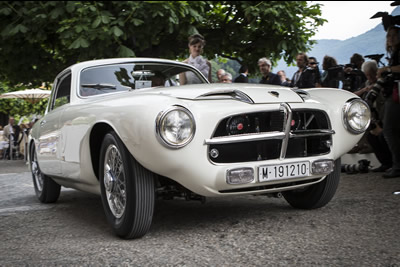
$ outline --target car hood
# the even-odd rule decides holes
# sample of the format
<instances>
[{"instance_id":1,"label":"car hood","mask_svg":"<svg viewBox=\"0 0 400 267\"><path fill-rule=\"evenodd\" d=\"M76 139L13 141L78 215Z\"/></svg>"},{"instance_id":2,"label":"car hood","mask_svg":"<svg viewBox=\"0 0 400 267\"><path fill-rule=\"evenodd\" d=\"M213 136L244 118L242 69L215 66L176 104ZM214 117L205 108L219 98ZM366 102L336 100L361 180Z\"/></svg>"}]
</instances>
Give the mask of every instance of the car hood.
<instances>
[{"instance_id":1,"label":"car hood","mask_svg":"<svg viewBox=\"0 0 400 267\"><path fill-rule=\"evenodd\" d=\"M283 102L292 103L300 103L304 101L296 92L289 88L280 86L256 84L221 84L215 83L213 84L208 84L188 85L173 87L164 87L148 89L146 93L157 94L161 94L182 99L197 100L233 99L245 102L258 104L271 103L279 103Z\"/></svg>"}]
</instances>

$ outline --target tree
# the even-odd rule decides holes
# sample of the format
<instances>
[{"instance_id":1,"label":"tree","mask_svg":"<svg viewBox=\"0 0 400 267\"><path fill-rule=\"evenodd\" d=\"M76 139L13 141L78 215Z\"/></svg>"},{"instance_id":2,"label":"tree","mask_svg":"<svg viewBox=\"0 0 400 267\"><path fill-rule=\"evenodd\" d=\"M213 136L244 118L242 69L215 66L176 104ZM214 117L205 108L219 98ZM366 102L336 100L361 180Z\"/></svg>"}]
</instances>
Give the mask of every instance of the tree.
<instances>
[{"instance_id":1,"label":"tree","mask_svg":"<svg viewBox=\"0 0 400 267\"><path fill-rule=\"evenodd\" d=\"M198 27L198 30L203 33L206 37L207 42L212 44L213 48L212 54L216 54L237 60L241 63L244 62L249 66L251 72L254 72L258 59L262 57L268 57L273 61L277 61L283 56L287 63L292 63L297 53L308 51L314 43L311 39L315 32L317 27L323 24L326 20L319 17L321 13L319 5L314 5L308 6L306 1L224 1L220 2L214 2L213 12L209 13L204 23Z\"/></svg>"},{"instance_id":2,"label":"tree","mask_svg":"<svg viewBox=\"0 0 400 267\"><path fill-rule=\"evenodd\" d=\"M188 56L187 36L199 32L206 37L205 56L211 59L217 55L247 63L253 72L256 68L258 58L266 56L276 61L283 56L289 64L298 52L309 50L313 43L310 39L318 26L323 24L325 20L319 17L321 13L319 5L308 6L306 1L150 1L2 1L0 5L0 80L13 84L22 83L36 85L52 81L56 74L68 66L80 61L114 57L158 57L181 60Z\"/></svg>"},{"instance_id":3,"label":"tree","mask_svg":"<svg viewBox=\"0 0 400 267\"><path fill-rule=\"evenodd\" d=\"M46 98L34 104L28 102L23 99L0 99L0 113L15 116L15 115L28 116L31 114L43 114L47 105L48 99ZM0 82L1 92L5 93L13 91L29 89L24 85L17 85L16 87L12 88L4 82ZM0 125L2 124L0 121Z\"/></svg>"}]
</instances>

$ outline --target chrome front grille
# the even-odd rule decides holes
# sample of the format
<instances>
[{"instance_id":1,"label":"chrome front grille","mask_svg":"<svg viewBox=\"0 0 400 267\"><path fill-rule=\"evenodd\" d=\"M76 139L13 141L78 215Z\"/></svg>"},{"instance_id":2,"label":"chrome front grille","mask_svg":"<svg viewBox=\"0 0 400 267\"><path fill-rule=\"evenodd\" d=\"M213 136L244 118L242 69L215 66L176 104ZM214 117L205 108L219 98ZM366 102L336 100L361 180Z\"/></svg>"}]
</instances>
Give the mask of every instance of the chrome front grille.
<instances>
[{"instance_id":1,"label":"chrome front grille","mask_svg":"<svg viewBox=\"0 0 400 267\"><path fill-rule=\"evenodd\" d=\"M331 128L327 114L322 110L300 109L292 110L288 104L282 103L278 111L258 112L246 114L241 114L225 118L219 123L211 139L204 140L207 146L210 160L215 163L227 163L244 162L264 160L303 157L321 155L329 153L332 142L332 135L334 132Z\"/></svg>"}]
</instances>

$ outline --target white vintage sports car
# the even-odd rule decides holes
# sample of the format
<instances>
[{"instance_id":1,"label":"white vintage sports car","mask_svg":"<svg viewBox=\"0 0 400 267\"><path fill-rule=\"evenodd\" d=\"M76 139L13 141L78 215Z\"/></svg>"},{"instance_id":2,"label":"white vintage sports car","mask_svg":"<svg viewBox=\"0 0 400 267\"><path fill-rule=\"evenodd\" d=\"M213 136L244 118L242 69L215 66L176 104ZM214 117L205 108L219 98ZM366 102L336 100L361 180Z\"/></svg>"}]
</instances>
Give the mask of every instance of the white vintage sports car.
<instances>
[{"instance_id":1,"label":"white vintage sports car","mask_svg":"<svg viewBox=\"0 0 400 267\"><path fill-rule=\"evenodd\" d=\"M207 197L216 197L249 194L282 194L289 204L295 208L312 209L326 205L334 196L340 177L340 157L356 144L370 124L370 111L366 103L352 93L343 90L322 88L298 90L277 86L254 84L209 84L199 71L189 65L170 60L139 58L120 58L83 62L67 68L56 77L45 116L34 125L29 142L30 165L36 194L40 201L46 203L58 201L61 185L101 195L106 217L118 236L129 239L143 236L150 228L156 198L172 199L176 197L203 201ZM190 76L197 84L179 86L180 73Z\"/></svg>"}]
</instances>

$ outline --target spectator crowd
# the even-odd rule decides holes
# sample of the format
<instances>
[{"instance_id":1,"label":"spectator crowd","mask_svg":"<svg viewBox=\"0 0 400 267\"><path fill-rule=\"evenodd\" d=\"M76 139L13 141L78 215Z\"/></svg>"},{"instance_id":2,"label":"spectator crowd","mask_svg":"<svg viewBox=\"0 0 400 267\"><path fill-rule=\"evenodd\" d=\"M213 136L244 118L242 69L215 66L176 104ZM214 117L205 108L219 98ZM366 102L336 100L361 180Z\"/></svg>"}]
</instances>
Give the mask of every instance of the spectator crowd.
<instances>
[{"instance_id":1,"label":"spectator crowd","mask_svg":"<svg viewBox=\"0 0 400 267\"><path fill-rule=\"evenodd\" d=\"M9 117L9 122L4 127L0 126L0 159L27 159L26 150L26 145L30 129L31 129L33 125L37 120L35 117L31 122L27 123L21 123L16 124L14 117Z\"/></svg>"},{"instance_id":2,"label":"spectator crowd","mask_svg":"<svg viewBox=\"0 0 400 267\"><path fill-rule=\"evenodd\" d=\"M383 177L388 178L400 177L400 122L397 117L400 112L399 94L400 72L400 28L392 26L387 29L386 42L388 65L379 67L380 59L373 58L373 60L366 61L362 55L355 53L351 56L349 65L339 65L334 57L325 54L322 60L322 72L319 68L319 63L315 57L310 57L305 53L298 53L296 57L297 70L290 80L282 69L276 73L272 72L272 64L270 59L266 57L260 58L257 63L259 71L261 75L260 84L269 84L283 86L295 89L302 89L323 87L349 91L360 97L367 102L372 112L372 122L370 127L357 145L349 153L375 153L377 159L381 165L371 170L375 172L384 172ZM243 63L236 78L223 69L218 69L216 73L218 83L248 83L249 68ZM189 50L191 57L184 61L189 63L192 57L202 63L203 68L211 65L200 56L205 44L205 39L197 33L196 37L200 39L196 54L192 52L197 50L193 42L193 35L189 39ZM211 67L203 74L211 83Z\"/></svg>"},{"instance_id":3,"label":"spectator crowd","mask_svg":"<svg viewBox=\"0 0 400 267\"><path fill-rule=\"evenodd\" d=\"M287 87L293 89L303 89L321 87L334 88L351 92L365 100L369 105L373 115L371 126L359 143L349 152L358 153L367 153L374 152L381 165L371 171L378 172L385 172L382 177L387 178L400 177L400 125L398 117L400 113L399 92L398 79L400 82L400 29L393 26L387 29L386 46L388 57L388 66L378 67L378 60L365 61L362 55L355 53L350 59L350 63L343 66L338 64L335 58L327 55L322 59L322 72L319 68L319 63L315 57L310 57L305 53L298 53L296 57L297 70L290 80L282 69L276 73L272 72L272 61L266 57L260 58L257 63L259 71L261 75L260 84L269 84ZM0 157L7 158L13 155L12 149L19 146L21 142L21 137L25 137L32 125L14 126L14 118L10 117L8 125L1 129L2 133L0 143ZM201 56L206 42L203 36L198 33L189 37L188 47L190 57L183 61L194 66L212 83L212 67L209 61ZM239 75L235 77L224 69L216 70L217 83L249 83L249 65L243 64L238 71ZM188 73L181 73L179 79L181 84L198 83L198 78ZM18 150L16 156L19 157Z\"/></svg>"}]
</instances>

